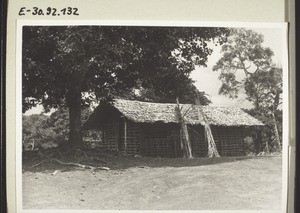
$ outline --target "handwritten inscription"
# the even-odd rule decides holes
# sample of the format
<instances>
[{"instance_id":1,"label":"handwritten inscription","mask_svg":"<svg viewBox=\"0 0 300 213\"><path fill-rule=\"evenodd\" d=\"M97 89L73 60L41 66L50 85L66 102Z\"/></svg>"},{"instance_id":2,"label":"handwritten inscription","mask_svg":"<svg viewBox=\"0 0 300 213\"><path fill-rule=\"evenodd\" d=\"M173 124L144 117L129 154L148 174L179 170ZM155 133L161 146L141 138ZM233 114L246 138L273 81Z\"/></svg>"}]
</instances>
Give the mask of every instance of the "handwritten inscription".
<instances>
[{"instance_id":1,"label":"handwritten inscription","mask_svg":"<svg viewBox=\"0 0 300 213\"><path fill-rule=\"evenodd\" d=\"M37 16L62 16L68 16L73 15L77 16L79 15L78 10L78 8L74 7L68 7L60 9L52 7L42 8L35 7L29 8L25 7L21 7L18 14L20 16L30 15Z\"/></svg>"}]
</instances>

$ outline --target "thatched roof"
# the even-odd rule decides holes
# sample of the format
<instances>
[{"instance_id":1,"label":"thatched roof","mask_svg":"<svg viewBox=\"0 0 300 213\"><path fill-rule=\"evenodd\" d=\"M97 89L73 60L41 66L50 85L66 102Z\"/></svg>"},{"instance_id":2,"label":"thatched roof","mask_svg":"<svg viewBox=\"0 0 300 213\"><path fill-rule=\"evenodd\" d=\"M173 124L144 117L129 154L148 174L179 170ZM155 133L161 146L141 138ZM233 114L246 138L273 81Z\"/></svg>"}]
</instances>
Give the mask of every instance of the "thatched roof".
<instances>
[{"instance_id":1,"label":"thatched roof","mask_svg":"<svg viewBox=\"0 0 300 213\"><path fill-rule=\"evenodd\" d=\"M185 117L187 124L203 124L203 116L199 117L198 111L202 109L208 121L211 125L226 126L258 126L264 124L256 119L239 108L230 107L220 107L200 106L188 104L180 104L182 114L186 114ZM167 123L178 123L178 119L176 114L176 104L172 103L154 103L137 101L133 101L120 99L116 99L111 106L121 113L125 117L130 120L134 122L141 123L154 123L158 122ZM97 113L92 114L91 117L96 116L101 116L101 110L96 109ZM98 108L102 108L100 104Z\"/></svg>"}]
</instances>

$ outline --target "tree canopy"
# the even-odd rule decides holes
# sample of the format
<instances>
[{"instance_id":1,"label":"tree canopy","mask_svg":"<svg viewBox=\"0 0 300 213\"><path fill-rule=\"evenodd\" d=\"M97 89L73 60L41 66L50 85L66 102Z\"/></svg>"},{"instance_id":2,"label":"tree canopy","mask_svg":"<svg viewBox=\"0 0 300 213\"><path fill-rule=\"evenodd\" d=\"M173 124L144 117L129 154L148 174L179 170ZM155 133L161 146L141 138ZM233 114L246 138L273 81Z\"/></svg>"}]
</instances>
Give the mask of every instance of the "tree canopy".
<instances>
[{"instance_id":1,"label":"tree canopy","mask_svg":"<svg viewBox=\"0 0 300 213\"><path fill-rule=\"evenodd\" d=\"M278 126L281 126L278 116L278 108L281 103L282 95L282 68L276 66L276 64L272 61L273 51L268 47L263 46L264 39L262 34L257 33L252 30L242 29L232 29L226 43L222 45L221 53L221 57L213 68L214 71L220 71L219 79L222 81L222 86L218 92L231 98L237 98L240 91L243 91L246 95L246 99L254 104L254 109L250 112L266 124L270 126L268 130L263 132L272 132L274 136L271 142L280 148L280 139Z\"/></svg>"},{"instance_id":2,"label":"tree canopy","mask_svg":"<svg viewBox=\"0 0 300 213\"><path fill-rule=\"evenodd\" d=\"M229 37L226 43L222 45L221 57L213 68L214 71L220 71L219 79L222 81L222 85L219 91L220 94L226 95L232 98L237 98L240 91L244 91L246 94L249 101L253 103L256 108L267 105L267 101L270 104L275 101L282 92L282 69L277 67L272 60L273 52L269 47L264 47L263 44L264 40L263 35L253 31L254 30L238 29L232 29ZM238 74L240 77L242 72L245 76L238 79Z\"/></svg>"},{"instance_id":3,"label":"tree canopy","mask_svg":"<svg viewBox=\"0 0 300 213\"><path fill-rule=\"evenodd\" d=\"M208 46L208 42L223 43L226 39L228 30L224 28L170 27L138 27L116 26L24 26L23 31L23 53L22 57L23 79L23 112L37 104L42 104L45 108L65 106L69 109L70 127L69 140L75 144L80 143L82 137L80 127L81 123L80 116L82 106L88 106L96 99L109 98L127 93L134 88L150 89L158 97L164 97L169 100L178 97L186 102L191 101L191 97L186 97L188 93L199 92L192 84L189 74L197 65L205 66L208 58L212 51Z\"/></svg>"},{"instance_id":4,"label":"tree canopy","mask_svg":"<svg viewBox=\"0 0 300 213\"><path fill-rule=\"evenodd\" d=\"M120 94L129 88L138 87L153 88L158 95L173 96L175 102L175 96L180 96L187 87L191 87L191 80L188 75L196 65L206 65L207 57L213 51L207 47L207 42L213 39L217 42L222 42L225 38L226 29L216 28L204 28L126 27L71 26L36 27L32 26L23 28L23 103L24 111L38 103L42 103L45 108L58 106L64 104L70 95L70 90L76 78L80 79L81 92L89 93L82 97L83 104L89 104L93 96L102 97L116 94Z\"/></svg>"}]
</instances>

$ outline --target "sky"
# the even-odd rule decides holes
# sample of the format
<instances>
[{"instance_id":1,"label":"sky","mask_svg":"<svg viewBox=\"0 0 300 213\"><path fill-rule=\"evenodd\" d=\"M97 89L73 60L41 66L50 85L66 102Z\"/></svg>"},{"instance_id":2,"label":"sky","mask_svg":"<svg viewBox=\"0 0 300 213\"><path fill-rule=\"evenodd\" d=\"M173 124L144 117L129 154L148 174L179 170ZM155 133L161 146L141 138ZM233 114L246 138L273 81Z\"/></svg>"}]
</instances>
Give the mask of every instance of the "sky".
<instances>
[{"instance_id":1,"label":"sky","mask_svg":"<svg viewBox=\"0 0 300 213\"><path fill-rule=\"evenodd\" d=\"M213 103L209 106L223 106L230 107L251 108L252 104L244 99L246 98L245 94L240 94L238 99L230 99L223 95L218 94L219 89L221 86L221 82L218 78L220 72L212 71L212 68L216 63L221 56L220 52L221 48L220 46L213 47L213 52L208 58L207 67L197 67L191 74L191 78L195 81L195 85L198 89L198 90L206 92ZM251 29L257 32L263 34L264 38L263 46L268 47L272 49L274 53L273 60L280 67L282 63L282 49L283 51L282 42L282 29Z\"/></svg>"},{"instance_id":2,"label":"sky","mask_svg":"<svg viewBox=\"0 0 300 213\"><path fill-rule=\"evenodd\" d=\"M221 85L221 81L218 79L219 73L212 71L212 68L216 63L221 56L220 49L221 51L221 47L212 45L213 49L213 53L208 57L207 67L197 67L191 74L191 78L195 81L195 85L199 91L203 91L208 94L212 102L211 106L239 107L242 108L251 108L252 104L245 99L245 94L240 94L239 99L230 99L225 96L217 94ZM274 53L273 60L279 67L282 63L282 49L283 51L282 42L282 30L278 28L274 29L270 28L262 28L258 29L251 29L264 35L264 41L263 45L272 49ZM43 107L40 105L26 112L25 115L36 114L43 112ZM54 111L52 111L47 114L50 114Z\"/></svg>"}]
</instances>

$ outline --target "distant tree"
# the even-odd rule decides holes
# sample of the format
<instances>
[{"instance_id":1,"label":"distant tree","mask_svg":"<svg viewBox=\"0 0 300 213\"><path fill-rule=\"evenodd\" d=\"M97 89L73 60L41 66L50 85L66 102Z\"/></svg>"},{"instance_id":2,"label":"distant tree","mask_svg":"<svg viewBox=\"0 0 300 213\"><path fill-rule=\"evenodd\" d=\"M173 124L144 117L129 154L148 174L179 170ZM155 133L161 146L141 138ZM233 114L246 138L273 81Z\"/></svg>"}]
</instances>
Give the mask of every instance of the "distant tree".
<instances>
[{"instance_id":1,"label":"distant tree","mask_svg":"<svg viewBox=\"0 0 300 213\"><path fill-rule=\"evenodd\" d=\"M261 120L271 128L273 133L274 137L272 137L271 142L273 144L277 147L277 150L281 150L281 142L278 125L282 125L278 122L278 118L276 115L278 111L278 107L281 103L282 85L282 68L272 68L267 71L262 71L255 74L250 77L245 84L245 89L248 96L248 100L255 102L256 108L260 110L264 116L264 119L261 115ZM269 146L267 143L266 145L268 148Z\"/></svg>"},{"instance_id":2,"label":"distant tree","mask_svg":"<svg viewBox=\"0 0 300 213\"><path fill-rule=\"evenodd\" d=\"M281 148L275 112L278 111L278 107L281 103L282 85L282 69L275 67L275 65L272 61L273 51L269 48L263 46L263 35L250 30L242 29L232 29L229 37L226 43L222 45L222 56L213 68L214 71L221 71L219 78L222 82L222 85L219 91L220 94L226 95L231 98L237 98L240 91L244 91L247 96L247 100L253 103L255 109L260 111L265 117L262 121L268 120L268 124L272 126L278 149ZM237 77L237 73L243 73L244 77L239 80ZM270 121L268 117L272 118Z\"/></svg>"},{"instance_id":3,"label":"distant tree","mask_svg":"<svg viewBox=\"0 0 300 213\"><path fill-rule=\"evenodd\" d=\"M161 91L168 96L183 96L183 94L168 94L174 89L179 88L188 81L189 74L196 65L205 66L209 55L213 52L206 44L211 41L222 43L226 39L227 29L221 28L146 27L76 26L56 26L48 27L24 26L23 31L23 111L41 103L45 108L65 106L69 113L69 142L71 147L75 148L82 144L81 116L81 110L83 106L89 106L95 99L108 98L120 95L132 88L153 88L157 95Z\"/></svg>"},{"instance_id":4,"label":"distant tree","mask_svg":"<svg viewBox=\"0 0 300 213\"><path fill-rule=\"evenodd\" d=\"M251 78L254 76L259 76L258 73L265 72L269 70L274 66L272 62L273 51L267 47L263 47L263 35L255 32L251 30L241 29L232 29L226 43L222 45L222 49L221 51L222 55L221 57L213 68L213 71L221 71L219 78L222 82L222 85L219 91L220 94L226 95L231 98L237 98L240 91L245 88L246 84L247 83L251 82ZM241 72L244 73L244 78L242 80L238 80L236 74ZM259 100L255 100L252 98L254 104L256 108L258 108Z\"/></svg>"},{"instance_id":5,"label":"distant tree","mask_svg":"<svg viewBox=\"0 0 300 213\"><path fill-rule=\"evenodd\" d=\"M49 128L48 120L48 116L47 116L43 114L33 114L35 115L23 116L22 121L22 129L23 127L22 136L22 142L23 150L33 150L41 148L46 148L52 146L54 133L51 128Z\"/></svg>"},{"instance_id":6,"label":"distant tree","mask_svg":"<svg viewBox=\"0 0 300 213\"><path fill-rule=\"evenodd\" d=\"M64 107L60 107L49 116L48 116L43 113L30 115L27 116L23 115L23 132L22 130L23 138L23 150L33 150L42 148L44 149L54 147L61 144L65 144L68 140L69 130L68 110ZM87 144L90 140L100 140L98 131L91 130L87 130L83 132L83 134L87 147L90 144ZM89 107L82 110L82 121L85 122L88 118L92 111Z\"/></svg>"}]
</instances>

